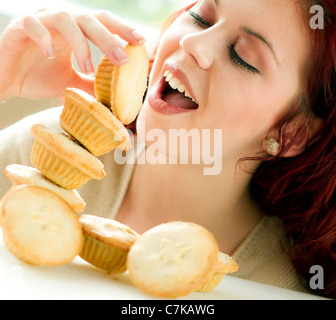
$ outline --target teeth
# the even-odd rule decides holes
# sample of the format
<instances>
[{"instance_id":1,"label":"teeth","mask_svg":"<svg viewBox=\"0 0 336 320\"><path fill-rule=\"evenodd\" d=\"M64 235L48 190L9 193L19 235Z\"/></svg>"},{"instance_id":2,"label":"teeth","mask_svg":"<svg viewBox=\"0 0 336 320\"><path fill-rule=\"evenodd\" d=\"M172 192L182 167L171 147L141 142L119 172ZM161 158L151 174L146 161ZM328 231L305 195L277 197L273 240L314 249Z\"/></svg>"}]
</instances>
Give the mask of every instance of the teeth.
<instances>
[{"instance_id":1,"label":"teeth","mask_svg":"<svg viewBox=\"0 0 336 320\"><path fill-rule=\"evenodd\" d=\"M175 78L170 79L172 80L168 80L168 81L170 85L173 89L177 89L180 84L181 84L179 80Z\"/></svg>"},{"instance_id":2,"label":"teeth","mask_svg":"<svg viewBox=\"0 0 336 320\"><path fill-rule=\"evenodd\" d=\"M166 76L166 80L167 82L172 80L174 77L171 73L168 73L167 78Z\"/></svg>"},{"instance_id":3,"label":"teeth","mask_svg":"<svg viewBox=\"0 0 336 320\"><path fill-rule=\"evenodd\" d=\"M182 84L180 84L177 89L178 89L179 92L184 93L186 92L186 89L184 85Z\"/></svg>"},{"instance_id":4,"label":"teeth","mask_svg":"<svg viewBox=\"0 0 336 320\"><path fill-rule=\"evenodd\" d=\"M185 86L177 79L175 78L171 72L167 71L165 71L164 74L165 79L173 89L177 89L180 93L184 93L185 96L191 99L196 103L196 101L192 98L191 94L187 91Z\"/></svg>"}]
</instances>

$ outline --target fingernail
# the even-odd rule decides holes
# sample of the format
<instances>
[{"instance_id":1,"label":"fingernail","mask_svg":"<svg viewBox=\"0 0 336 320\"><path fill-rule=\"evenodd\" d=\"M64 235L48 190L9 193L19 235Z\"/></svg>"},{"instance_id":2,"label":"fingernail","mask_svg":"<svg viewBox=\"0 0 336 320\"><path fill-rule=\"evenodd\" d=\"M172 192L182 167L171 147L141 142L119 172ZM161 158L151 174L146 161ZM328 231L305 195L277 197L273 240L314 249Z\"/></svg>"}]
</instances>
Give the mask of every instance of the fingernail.
<instances>
[{"instance_id":1,"label":"fingernail","mask_svg":"<svg viewBox=\"0 0 336 320\"><path fill-rule=\"evenodd\" d=\"M87 58L84 62L84 66L86 74L91 76L92 75L94 74L94 68L92 64L92 62L90 58Z\"/></svg>"},{"instance_id":2,"label":"fingernail","mask_svg":"<svg viewBox=\"0 0 336 320\"><path fill-rule=\"evenodd\" d=\"M49 47L47 51L47 55L48 59L54 59L55 55L53 46L52 45L50 46Z\"/></svg>"},{"instance_id":3,"label":"fingernail","mask_svg":"<svg viewBox=\"0 0 336 320\"><path fill-rule=\"evenodd\" d=\"M127 54L122 48L119 47L114 50L114 57L118 60L119 60L120 63L124 63L128 61L129 59L128 55Z\"/></svg>"},{"instance_id":4,"label":"fingernail","mask_svg":"<svg viewBox=\"0 0 336 320\"><path fill-rule=\"evenodd\" d=\"M132 33L132 37L140 44L142 44L146 42L146 40L137 30L133 30Z\"/></svg>"}]
</instances>

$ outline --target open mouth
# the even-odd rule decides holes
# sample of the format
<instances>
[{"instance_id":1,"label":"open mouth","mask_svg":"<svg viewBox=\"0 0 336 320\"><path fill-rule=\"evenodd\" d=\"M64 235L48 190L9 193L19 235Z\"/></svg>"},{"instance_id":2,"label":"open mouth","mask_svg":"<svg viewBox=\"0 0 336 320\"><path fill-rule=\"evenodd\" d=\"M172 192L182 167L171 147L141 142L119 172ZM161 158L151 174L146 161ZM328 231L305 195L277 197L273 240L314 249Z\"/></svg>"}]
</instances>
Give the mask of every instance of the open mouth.
<instances>
[{"instance_id":1,"label":"open mouth","mask_svg":"<svg viewBox=\"0 0 336 320\"><path fill-rule=\"evenodd\" d=\"M164 75L165 79L165 85L161 95L161 99L170 105L177 108L184 109L198 109L199 106L188 91L185 86L181 82L181 81L174 77L170 71L165 71Z\"/></svg>"}]
</instances>

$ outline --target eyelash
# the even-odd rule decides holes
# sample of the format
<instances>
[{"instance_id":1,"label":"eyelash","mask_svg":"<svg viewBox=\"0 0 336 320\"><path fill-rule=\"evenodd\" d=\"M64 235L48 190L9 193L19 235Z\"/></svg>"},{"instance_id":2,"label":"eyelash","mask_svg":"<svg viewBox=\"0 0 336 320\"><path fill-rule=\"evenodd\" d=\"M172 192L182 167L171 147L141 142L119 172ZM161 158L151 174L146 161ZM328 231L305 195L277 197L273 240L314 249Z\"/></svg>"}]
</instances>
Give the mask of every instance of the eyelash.
<instances>
[{"instance_id":1,"label":"eyelash","mask_svg":"<svg viewBox=\"0 0 336 320\"><path fill-rule=\"evenodd\" d=\"M201 17L196 13L190 10L188 10L188 13L193 19L194 24L203 28L206 27L211 27L212 25L212 24L208 22Z\"/></svg>"},{"instance_id":2,"label":"eyelash","mask_svg":"<svg viewBox=\"0 0 336 320\"><path fill-rule=\"evenodd\" d=\"M230 45L232 46L228 46L230 58L234 63L244 69L245 69L254 74L259 74L259 71L254 67L246 63L237 53L234 48L234 45Z\"/></svg>"},{"instance_id":3,"label":"eyelash","mask_svg":"<svg viewBox=\"0 0 336 320\"><path fill-rule=\"evenodd\" d=\"M247 70L248 71L254 74L258 74L261 72L254 67L246 63L237 53L234 48L234 44L232 45L227 47L229 51L229 55L232 62L236 64L237 66ZM201 28L212 27L212 24L208 22L201 17L196 13L190 10L188 10L188 14L193 18L193 23Z\"/></svg>"}]
</instances>

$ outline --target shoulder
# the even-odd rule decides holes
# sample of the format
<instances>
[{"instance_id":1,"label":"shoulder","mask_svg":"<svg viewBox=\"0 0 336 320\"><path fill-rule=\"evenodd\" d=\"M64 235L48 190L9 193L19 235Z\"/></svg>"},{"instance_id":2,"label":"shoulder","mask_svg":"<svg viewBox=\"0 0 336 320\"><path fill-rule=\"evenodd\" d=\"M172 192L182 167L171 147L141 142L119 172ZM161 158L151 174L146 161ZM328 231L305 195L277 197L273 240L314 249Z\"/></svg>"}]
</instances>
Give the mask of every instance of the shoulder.
<instances>
[{"instance_id":1,"label":"shoulder","mask_svg":"<svg viewBox=\"0 0 336 320\"><path fill-rule=\"evenodd\" d=\"M4 170L8 164L18 164L31 166L30 157L31 149L34 139L30 132L32 125L40 123L45 124L51 127L59 127L59 116L62 110L61 106L56 108L48 109L44 111L28 116L17 122L12 125L0 130L0 198L10 188L11 184L4 174Z\"/></svg>"},{"instance_id":2,"label":"shoulder","mask_svg":"<svg viewBox=\"0 0 336 320\"><path fill-rule=\"evenodd\" d=\"M59 116L62 110L61 106L56 108L48 109L44 111L28 116L17 122L1 130L0 131L0 171L8 164L17 163L25 165L30 165L30 153L32 144L34 139L30 131L34 124L45 124L51 127L59 128Z\"/></svg>"},{"instance_id":3,"label":"shoulder","mask_svg":"<svg viewBox=\"0 0 336 320\"><path fill-rule=\"evenodd\" d=\"M21 155L24 150L29 150L33 141L33 137L30 132L33 125L36 124L44 124L50 127L55 128L59 128L59 117L62 111L62 107L58 107L49 109L30 115L15 123L1 130L0 131L0 150L1 156L5 155L11 158L16 158ZM25 161L24 157L22 160Z\"/></svg>"},{"instance_id":4,"label":"shoulder","mask_svg":"<svg viewBox=\"0 0 336 320\"><path fill-rule=\"evenodd\" d=\"M62 111L63 106L52 108L27 116L21 120L1 130L0 131L0 137L12 135L21 135L21 133L30 130L31 126L34 124L42 123L51 127L59 128L59 118Z\"/></svg>"},{"instance_id":5,"label":"shoulder","mask_svg":"<svg viewBox=\"0 0 336 320\"><path fill-rule=\"evenodd\" d=\"M309 292L303 280L297 273L287 253L290 246L289 242L286 236L282 222L277 217L264 217L250 234L234 253L233 258L239 263L239 271L234 275L238 277L271 285L301 292Z\"/></svg>"}]
</instances>

